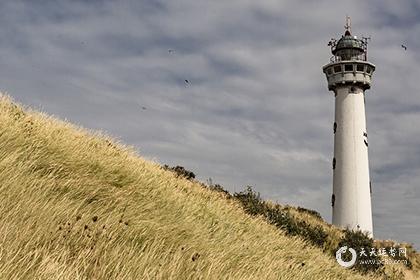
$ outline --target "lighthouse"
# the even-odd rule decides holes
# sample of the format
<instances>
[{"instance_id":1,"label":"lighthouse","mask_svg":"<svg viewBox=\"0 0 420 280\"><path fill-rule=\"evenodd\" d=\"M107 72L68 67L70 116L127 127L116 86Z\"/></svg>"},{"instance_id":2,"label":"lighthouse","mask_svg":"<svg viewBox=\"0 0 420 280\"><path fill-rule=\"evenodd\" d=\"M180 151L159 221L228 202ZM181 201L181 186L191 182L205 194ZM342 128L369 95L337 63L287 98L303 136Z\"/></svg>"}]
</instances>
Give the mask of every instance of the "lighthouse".
<instances>
[{"instance_id":1,"label":"lighthouse","mask_svg":"<svg viewBox=\"0 0 420 280\"><path fill-rule=\"evenodd\" d=\"M351 30L350 19L347 17L344 35L338 40L332 39L328 44L331 48L332 56L329 63L322 68L328 83L328 89L333 92L335 100L335 118L332 126L334 135L334 155L332 160L333 178L333 190L331 198L332 212L332 223L340 227L366 232L369 236L373 237L372 213L371 204L371 186L369 173L368 152L368 135L366 127L365 104L365 91L371 87L371 79L376 66L368 61L367 52L368 38L359 38L353 35Z\"/></svg>"}]
</instances>

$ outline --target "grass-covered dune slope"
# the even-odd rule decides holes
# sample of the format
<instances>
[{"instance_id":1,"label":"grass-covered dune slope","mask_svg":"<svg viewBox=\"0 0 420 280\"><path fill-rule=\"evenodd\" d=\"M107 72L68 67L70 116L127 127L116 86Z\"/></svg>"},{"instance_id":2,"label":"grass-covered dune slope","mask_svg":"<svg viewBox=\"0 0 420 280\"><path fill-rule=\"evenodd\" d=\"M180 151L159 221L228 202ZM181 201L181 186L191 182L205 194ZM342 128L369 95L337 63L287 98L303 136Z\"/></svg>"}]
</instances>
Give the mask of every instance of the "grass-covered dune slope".
<instances>
[{"instance_id":1,"label":"grass-covered dune slope","mask_svg":"<svg viewBox=\"0 0 420 280\"><path fill-rule=\"evenodd\" d=\"M365 275L340 267L333 257L300 238L286 235L260 217L247 215L236 200L226 198L223 194L203 188L201 184L175 176L173 172L165 170L157 164L144 160L131 150L104 136L98 135L17 105L7 97L0 96L0 279L379 279L379 276Z\"/></svg>"}]
</instances>

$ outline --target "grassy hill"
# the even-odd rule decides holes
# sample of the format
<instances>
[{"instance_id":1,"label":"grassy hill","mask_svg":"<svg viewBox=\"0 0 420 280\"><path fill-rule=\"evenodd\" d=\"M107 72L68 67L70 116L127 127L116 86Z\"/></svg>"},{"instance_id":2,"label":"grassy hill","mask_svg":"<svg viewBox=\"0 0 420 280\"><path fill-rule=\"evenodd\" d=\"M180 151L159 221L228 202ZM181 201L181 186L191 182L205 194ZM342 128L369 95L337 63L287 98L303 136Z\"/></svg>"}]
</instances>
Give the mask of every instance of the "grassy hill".
<instances>
[{"instance_id":1,"label":"grassy hill","mask_svg":"<svg viewBox=\"0 0 420 280\"><path fill-rule=\"evenodd\" d=\"M332 255L326 253L326 249L315 245L298 236L289 235L268 222L264 216L248 214L237 199L228 199L225 194L204 188L202 184L181 177L157 164L142 159L132 150L105 136L90 132L17 105L7 97L0 96L0 279L365 279L383 279L380 274L364 274L340 267ZM326 228L329 235L340 234L338 230L306 213L291 209L291 213L297 218Z\"/></svg>"}]
</instances>

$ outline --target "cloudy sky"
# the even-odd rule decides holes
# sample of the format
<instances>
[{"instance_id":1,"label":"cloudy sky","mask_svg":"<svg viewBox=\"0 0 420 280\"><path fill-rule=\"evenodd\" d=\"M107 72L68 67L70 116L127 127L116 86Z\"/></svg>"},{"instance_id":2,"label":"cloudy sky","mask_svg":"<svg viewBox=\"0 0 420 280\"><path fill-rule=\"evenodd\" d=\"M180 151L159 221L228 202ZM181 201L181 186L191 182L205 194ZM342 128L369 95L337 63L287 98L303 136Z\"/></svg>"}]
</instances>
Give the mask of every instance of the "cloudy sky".
<instances>
[{"instance_id":1,"label":"cloudy sky","mask_svg":"<svg viewBox=\"0 0 420 280\"><path fill-rule=\"evenodd\" d=\"M420 4L419 0L395 1L273 1L235 0L223 1L177 0L97 1L2 1L0 5L0 89L22 103L91 129L104 131L123 142L133 145L144 157L170 165L181 165L195 172L202 181L210 178L231 191L239 191L250 184L267 199L306 207L318 210L327 221L331 220L332 171L334 98L328 90L321 67L329 62L330 54L327 44L330 39L342 37L346 13L351 16L353 35L370 36L369 60L377 66L372 88L367 94L367 114L371 176L373 185L373 211L375 237L410 241L420 248L420 128L420 86L418 82L420 75ZM407 52L401 48L401 44L407 45Z\"/></svg>"}]
</instances>

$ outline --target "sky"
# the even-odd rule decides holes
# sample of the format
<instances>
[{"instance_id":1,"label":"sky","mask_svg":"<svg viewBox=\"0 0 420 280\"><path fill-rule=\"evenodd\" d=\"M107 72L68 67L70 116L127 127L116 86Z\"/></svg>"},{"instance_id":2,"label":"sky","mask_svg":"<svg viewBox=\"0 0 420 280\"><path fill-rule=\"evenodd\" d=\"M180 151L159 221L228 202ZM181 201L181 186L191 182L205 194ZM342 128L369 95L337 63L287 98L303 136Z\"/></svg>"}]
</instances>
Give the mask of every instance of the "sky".
<instances>
[{"instance_id":1,"label":"sky","mask_svg":"<svg viewBox=\"0 0 420 280\"><path fill-rule=\"evenodd\" d=\"M327 42L344 34L345 15L351 16L353 35L371 37L368 60L376 65L372 87L366 95L367 124L369 136L369 159L373 193L372 200L375 238L408 241L420 249L420 98L420 67L420 4L419 0L395 1L389 0L357 1L273 1L236 0L224 1L179 0L102 1L0 1L0 90L10 95L18 102L90 129L102 131L135 148L143 157L164 164L181 165L195 173L200 180L205 181L210 178L232 192L239 192L249 184L266 199L316 210L330 223L331 217L334 97L328 90L322 66L328 63L331 55Z\"/></svg>"}]
</instances>

